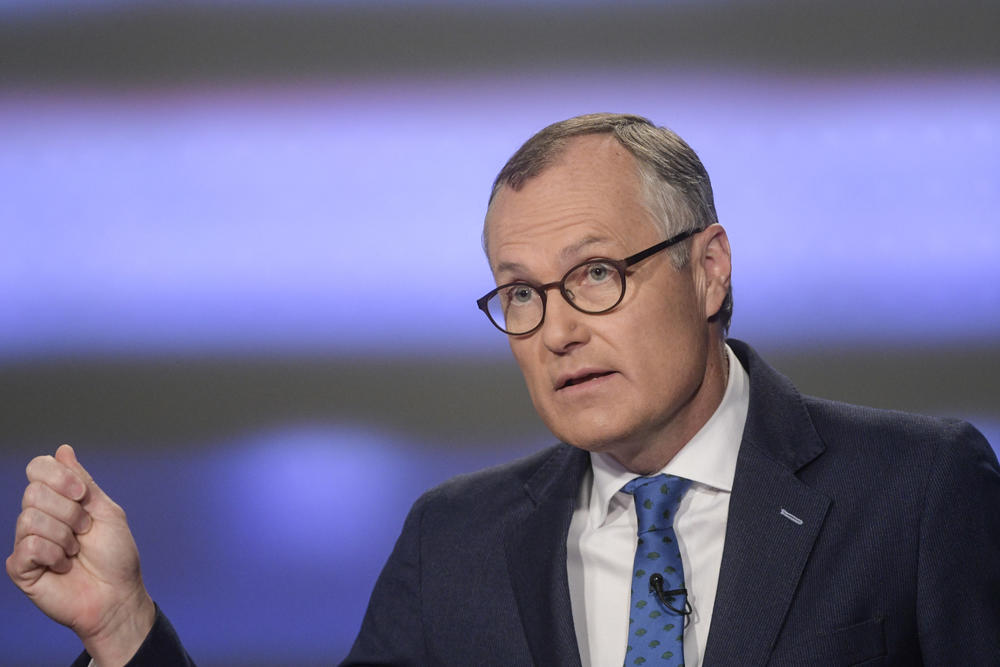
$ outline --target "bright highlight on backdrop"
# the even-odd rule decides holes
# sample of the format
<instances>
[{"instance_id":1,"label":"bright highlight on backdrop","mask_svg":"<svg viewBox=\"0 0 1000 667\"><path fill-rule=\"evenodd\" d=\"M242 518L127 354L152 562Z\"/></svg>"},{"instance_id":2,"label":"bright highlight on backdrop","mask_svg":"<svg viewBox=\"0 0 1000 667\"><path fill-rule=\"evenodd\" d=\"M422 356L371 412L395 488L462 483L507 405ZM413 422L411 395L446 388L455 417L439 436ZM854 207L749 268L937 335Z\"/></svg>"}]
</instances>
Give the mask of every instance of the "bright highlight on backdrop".
<instances>
[{"instance_id":1,"label":"bright highlight on backdrop","mask_svg":"<svg viewBox=\"0 0 1000 667\"><path fill-rule=\"evenodd\" d=\"M339 354L396 350L403 340L414 351L505 352L473 304L492 284L478 241L491 177L519 142L550 121L590 110L634 110L676 130L700 152L714 180L720 217L733 239L737 308L734 335L789 343L852 339L952 340L994 338L1000 333L1000 244L995 217L1000 204L1000 84L976 79L812 81L633 75L624 78L576 77L571 85L543 79L362 83L353 86L259 89L215 94L25 94L0 97L0 178L7 185L0 209L5 231L0 253L0 355L9 359L53 355L315 351Z\"/></svg>"}]
</instances>

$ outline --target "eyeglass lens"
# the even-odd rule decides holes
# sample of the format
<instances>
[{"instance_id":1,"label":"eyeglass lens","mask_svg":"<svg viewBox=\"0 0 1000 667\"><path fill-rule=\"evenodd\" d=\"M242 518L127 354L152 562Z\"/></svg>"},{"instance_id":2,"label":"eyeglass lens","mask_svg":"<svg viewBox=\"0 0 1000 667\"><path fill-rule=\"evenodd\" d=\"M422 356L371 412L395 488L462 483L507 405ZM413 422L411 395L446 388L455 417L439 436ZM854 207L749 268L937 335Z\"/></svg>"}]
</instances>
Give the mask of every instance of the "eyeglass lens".
<instances>
[{"instance_id":1,"label":"eyeglass lens","mask_svg":"<svg viewBox=\"0 0 1000 667\"><path fill-rule=\"evenodd\" d=\"M595 261L583 264L571 270L562 281L562 292L569 303L579 310L590 313L599 313L614 307L623 295L623 280L618 268L607 262ZM489 315L502 329L512 334L525 333L534 329L541 323L545 308L543 298L537 288L527 283L515 283L500 290L488 300Z\"/></svg>"}]
</instances>

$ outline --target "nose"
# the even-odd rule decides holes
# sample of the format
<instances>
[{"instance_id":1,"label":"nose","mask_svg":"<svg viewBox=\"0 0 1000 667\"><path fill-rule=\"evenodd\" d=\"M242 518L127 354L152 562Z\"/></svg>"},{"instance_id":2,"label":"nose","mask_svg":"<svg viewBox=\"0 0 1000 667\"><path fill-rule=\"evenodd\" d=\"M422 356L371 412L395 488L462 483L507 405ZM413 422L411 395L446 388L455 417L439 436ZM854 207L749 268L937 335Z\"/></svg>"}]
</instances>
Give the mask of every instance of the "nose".
<instances>
[{"instance_id":1,"label":"nose","mask_svg":"<svg viewBox=\"0 0 1000 667\"><path fill-rule=\"evenodd\" d=\"M550 351L556 354L564 354L581 345L585 344L589 339L589 328L585 320L588 316L574 308L566 301L558 291L553 291L547 300L544 320L540 332L543 343Z\"/></svg>"}]
</instances>

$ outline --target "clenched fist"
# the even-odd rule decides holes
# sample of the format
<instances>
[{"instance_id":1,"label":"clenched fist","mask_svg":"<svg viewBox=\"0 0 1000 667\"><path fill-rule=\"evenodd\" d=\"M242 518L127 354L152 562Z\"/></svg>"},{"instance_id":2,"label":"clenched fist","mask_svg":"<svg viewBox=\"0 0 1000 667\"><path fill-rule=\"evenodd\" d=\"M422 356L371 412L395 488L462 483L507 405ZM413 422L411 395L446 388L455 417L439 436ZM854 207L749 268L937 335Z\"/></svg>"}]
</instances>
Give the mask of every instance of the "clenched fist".
<instances>
[{"instance_id":1,"label":"clenched fist","mask_svg":"<svg viewBox=\"0 0 1000 667\"><path fill-rule=\"evenodd\" d=\"M155 607L142 582L138 552L122 509L104 493L78 461L70 445L62 445L53 456L38 456L27 465L28 485L23 496L22 510L17 520L13 552L6 560L6 569L13 582L48 616L72 629L82 640L86 649L101 667L125 664L141 645L155 620Z\"/></svg>"}]
</instances>

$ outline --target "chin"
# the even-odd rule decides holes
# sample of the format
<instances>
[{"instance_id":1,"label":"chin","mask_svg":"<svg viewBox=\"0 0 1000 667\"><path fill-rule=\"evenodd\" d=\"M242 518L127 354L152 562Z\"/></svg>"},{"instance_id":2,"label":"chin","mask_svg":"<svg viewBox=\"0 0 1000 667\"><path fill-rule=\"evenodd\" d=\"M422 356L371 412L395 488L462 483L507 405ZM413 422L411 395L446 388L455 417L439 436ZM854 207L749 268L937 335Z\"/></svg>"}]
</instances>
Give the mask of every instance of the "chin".
<instances>
[{"instance_id":1,"label":"chin","mask_svg":"<svg viewBox=\"0 0 1000 667\"><path fill-rule=\"evenodd\" d=\"M628 409L628 403L619 397L615 400L588 401L584 404L569 405L549 396L544 396L542 400L536 400L532 394L533 405L546 427L561 441L587 451L596 452L605 452L615 448L618 444L631 439L640 431L641 415L635 411Z\"/></svg>"},{"instance_id":2,"label":"chin","mask_svg":"<svg viewBox=\"0 0 1000 667\"><path fill-rule=\"evenodd\" d=\"M620 443L629 438L629 431L618 424L611 424L604 422L576 418L578 419L562 421L571 425L566 428L559 428L557 424L546 421L549 428L560 440L586 451L599 453L612 451Z\"/></svg>"},{"instance_id":3,"label":"chin","mask_svg":"<svg viewBox=\"0 0 1000 667\"><path fill-rule=\"evenodd\" d=\"M614 454L617 452L617 447L611 442L603 440L590 440L579 443L568 441L567 442L578 448L591 453Z\"/></svg>"}]
</instances>

